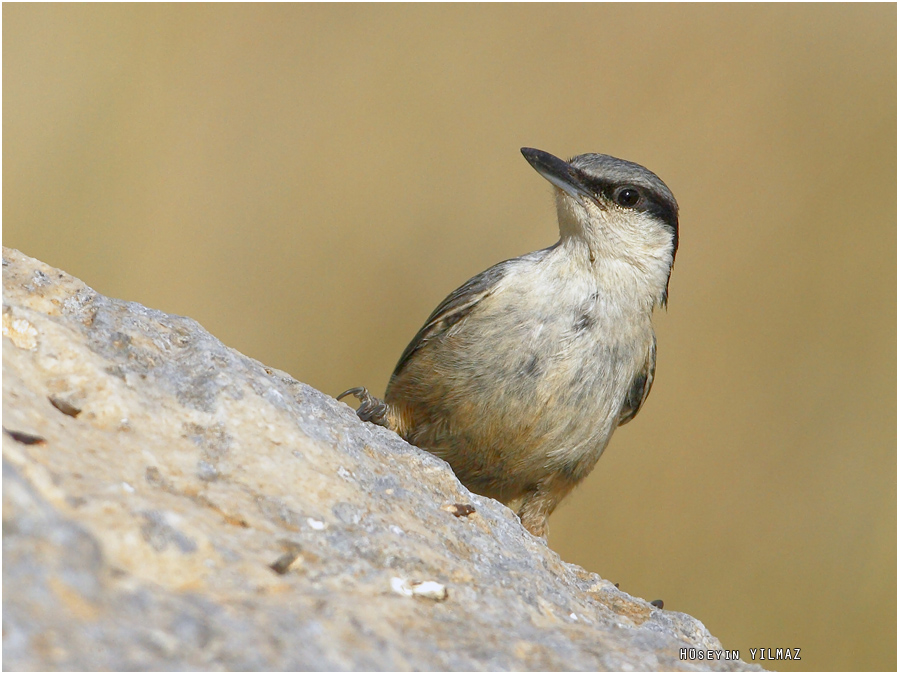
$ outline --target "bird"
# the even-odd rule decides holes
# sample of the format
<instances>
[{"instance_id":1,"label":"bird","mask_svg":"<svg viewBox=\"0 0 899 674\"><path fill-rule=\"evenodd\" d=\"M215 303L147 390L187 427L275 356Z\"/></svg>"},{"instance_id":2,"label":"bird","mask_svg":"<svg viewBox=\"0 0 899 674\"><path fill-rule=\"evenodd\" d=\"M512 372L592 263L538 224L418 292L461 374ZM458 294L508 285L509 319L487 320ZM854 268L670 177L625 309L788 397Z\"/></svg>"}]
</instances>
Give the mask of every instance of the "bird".
<instances>
[{"instance_id":1,"label":"bird","mask_svg":"<svg viewBox=\"0 0 899 674\"><path fill-rule=\"evenodd\" d=\"M353 395L360 401L357 417L393 430L410 443L447 461L462 484L475 493L498 500L515 509L525 530L546 540L549 514L592 471L616 428L631 421L643 407L655 379L656 341L652 320L654 309L667 306L669 281L678 245L678 205L669 187L655 174L641 165L603 154L584 153L565 161L545 151L524 147L520 151L533 168L552 185L559 228L559 241L547 248L503 261L469 279L439 304L400 356L382 400L371 395L365 387L351 388L337 399Z\"/></svg>"}]
</instances>

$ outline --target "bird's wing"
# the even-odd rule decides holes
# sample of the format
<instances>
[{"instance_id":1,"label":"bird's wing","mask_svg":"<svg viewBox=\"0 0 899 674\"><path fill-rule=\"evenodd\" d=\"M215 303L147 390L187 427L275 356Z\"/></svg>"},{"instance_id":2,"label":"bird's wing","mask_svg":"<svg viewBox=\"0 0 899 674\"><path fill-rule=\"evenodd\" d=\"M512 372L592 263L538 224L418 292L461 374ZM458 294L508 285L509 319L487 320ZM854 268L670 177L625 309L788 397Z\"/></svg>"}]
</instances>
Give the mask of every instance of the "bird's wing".
<instances>
[{"instance_id":1,"label":"bird's wing","mask_svg":"<svg viewBox=\"0 0 899 674\"><path fill-rule=\"evenodd\" d=\"M403 352L395 368L393 376L397 376L412 356L430 341L443 335L472 312L479 302L492 293L498 283L508 272L511 267L520 262L522 257L501 262L475 276L453 292L437 307Z\"/></svg>"},{"instance_id":2,"label":"bird's wing","mask_svg":"<svg viewBox=\"0 0 899 674\"><path fill-rule=\"evenodd\" d=\"M618 425L624 425L635 417L641 408L649 394L653 382L656 360L656 340L654 335L652 345L644 366L634 379L619 415Z\"/></svg>"}]
</instances>

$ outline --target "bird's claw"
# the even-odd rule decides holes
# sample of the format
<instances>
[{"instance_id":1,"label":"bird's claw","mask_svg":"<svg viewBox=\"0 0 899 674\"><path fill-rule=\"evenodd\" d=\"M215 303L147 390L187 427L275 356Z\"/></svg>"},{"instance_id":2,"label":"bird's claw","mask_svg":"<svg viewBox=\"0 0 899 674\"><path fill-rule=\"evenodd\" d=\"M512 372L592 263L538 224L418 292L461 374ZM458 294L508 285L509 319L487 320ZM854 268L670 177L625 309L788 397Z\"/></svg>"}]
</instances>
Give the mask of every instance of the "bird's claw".
<instances>
[{"instance_id":1,"label":"bird's claw","mask_svg":"<svg viewBox=\"0 0 899 674\"><path fill-rule=\"evenodd\" d=\"M390 429L388 418L388 405L382 400L371 395L365 387L356 387L348 390L337 396L338 401L350 395L354 396L360 401L360 405L356 411L357 416L363 421L367 421Z\"/></svg>"}]
</instances>

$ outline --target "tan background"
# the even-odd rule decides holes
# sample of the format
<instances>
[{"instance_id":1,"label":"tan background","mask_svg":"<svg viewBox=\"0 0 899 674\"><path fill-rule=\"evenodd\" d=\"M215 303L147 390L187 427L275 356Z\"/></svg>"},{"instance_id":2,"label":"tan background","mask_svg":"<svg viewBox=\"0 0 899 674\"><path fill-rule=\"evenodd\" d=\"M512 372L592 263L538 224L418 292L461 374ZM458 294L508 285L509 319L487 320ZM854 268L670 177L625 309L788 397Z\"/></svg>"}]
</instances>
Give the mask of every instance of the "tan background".
<instances>
[{"instance_id":1,"label":"tan background","mask_svg":"<svg viewBox=\"0 0 899 674\"><path fill-rule=\"evenodd\" d=\"M466 278L500 260L552 244L557 234L549 187L518 154L524 144L565 156L596 150L643 163L666 180L681 204L681 246L671 283L670 310L658 316L659 364L653 393L637 421L618 432L596 471L551 520L550 544L564 557L621 584L623 589L700 618L730 648L801 648L801 663L769 663L779 669L896 669L896 6L885 5L121 6L3 5L3 242L76 275L101 292L197 319L223 341L330 394L361 383L381 394L399 353L435 305Z\"/></svg>"}]
</instances>

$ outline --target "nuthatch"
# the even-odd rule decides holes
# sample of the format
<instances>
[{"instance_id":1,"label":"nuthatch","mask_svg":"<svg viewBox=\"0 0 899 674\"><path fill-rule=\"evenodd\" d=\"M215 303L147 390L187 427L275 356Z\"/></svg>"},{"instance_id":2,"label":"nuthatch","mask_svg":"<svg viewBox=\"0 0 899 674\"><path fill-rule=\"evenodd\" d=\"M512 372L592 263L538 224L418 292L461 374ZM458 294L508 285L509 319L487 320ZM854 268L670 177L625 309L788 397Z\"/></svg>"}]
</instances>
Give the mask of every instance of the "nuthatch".
<instances>
[{"instance_id":1,"label":"nuthatch","mask_svg":"<svg viewBox=\"0 0 899 674\"><path fill-rule=\"evenodd\" d=\"M544 151L524 147L521 154L553 185L561 239L551 247L501 262L467 281L440 304L402 354L386 389L385 402L373 397L362 387L348 390L337 399L353 394L361 401L357 416L395 431L407 441L446 460L466 488L515 507L523 525L534 535L546 537L547 519L561 500L592 470L617 427L636 417L652 387L656 358L656 341L652 324L653 308L666 305L669 278L678 244L678 206L669 188L653 173L639 165L602 154L582 154L566 162Z\"/></svg>"}]
</instances>

